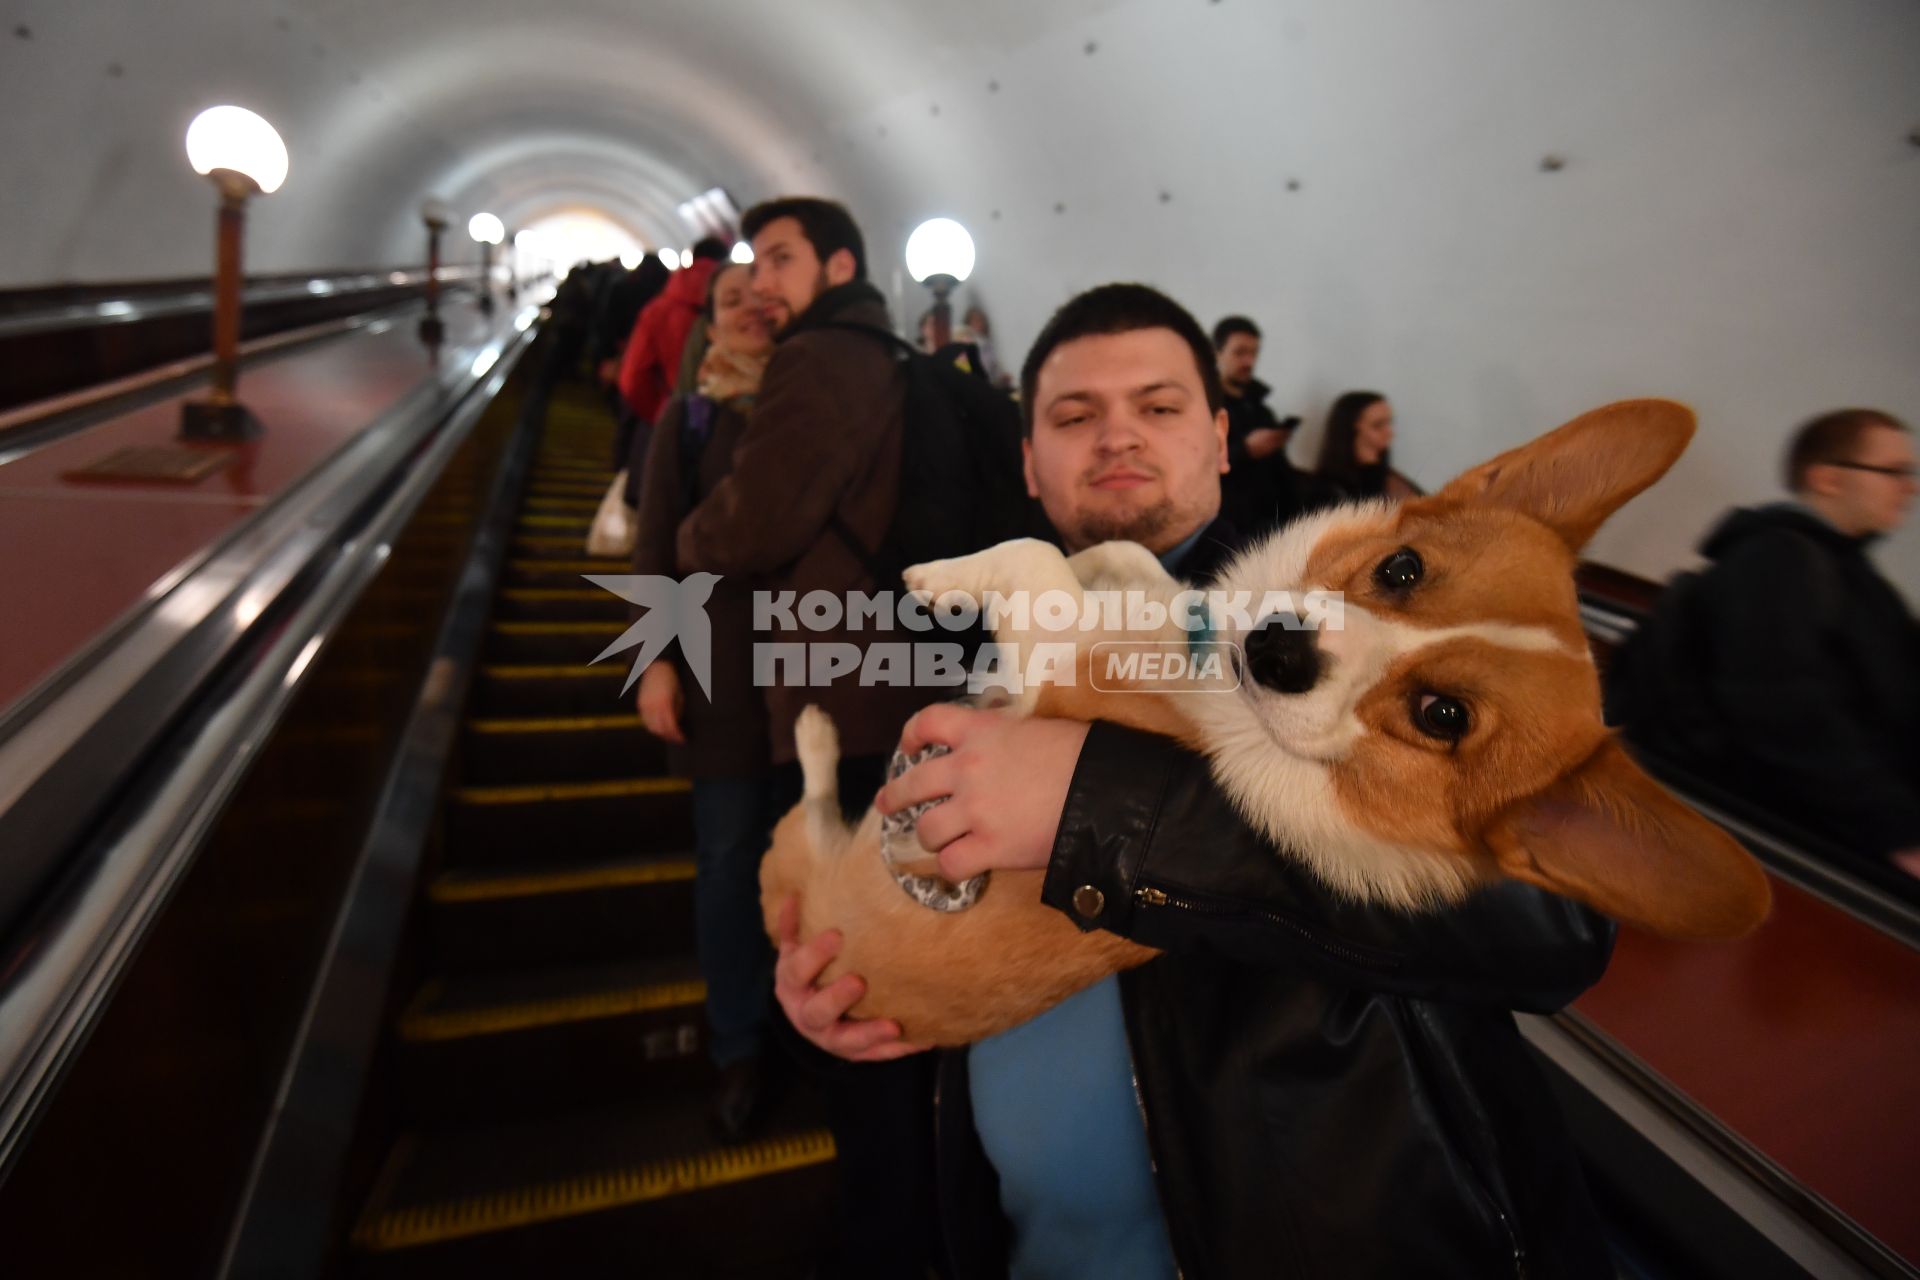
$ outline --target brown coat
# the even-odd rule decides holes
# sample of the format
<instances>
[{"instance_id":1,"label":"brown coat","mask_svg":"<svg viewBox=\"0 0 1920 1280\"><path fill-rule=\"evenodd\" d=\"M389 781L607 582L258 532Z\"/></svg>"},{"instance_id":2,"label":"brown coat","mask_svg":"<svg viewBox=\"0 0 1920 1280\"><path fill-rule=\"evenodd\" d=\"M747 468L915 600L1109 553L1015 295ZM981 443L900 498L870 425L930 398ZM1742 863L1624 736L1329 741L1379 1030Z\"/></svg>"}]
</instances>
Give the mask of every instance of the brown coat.
<instances>
[{"instance_id":1,"label":"brown coat","mask_svg":"<svg viewBox=\"0 0 1920 1280\"><path fill-rule=\"evenodd\" d=\"M890 327L883 300L872 286L859 281L824 292L777 344L728 474L678 527L678 570L751 576L755 588L798 594L824 589L844 601L847 592L879 590L852 550L828 526L835 513L867 547L880 546L895 514L901 463L906 378L890 347L875 337L825 326L828 321ZM857 669L820 688L779 682L765 689L775 762L794 760L793 723L803 706L816 702L834 719L844 756L890 753L907 716L952 690L859 684ZM864 653L871 643L906 643L916 634L901 628L851 630L844 625L830 630L782 632L767 639L812 645L852 643Z\"/></svg>"},{"instance_id":2,"label":"brown coat","mask_svg":"<svg viewBox=\"0 0 1920 1280\"><path fill-rule=\"evenodd\" d=\"M765 698L753 681L751 583L736 575L717 582L706 606L712 636L711 701L700 691L676 642L669 652L680 674L685 699L682 726L688 744L668 752L676 773L699 778L750 776L770 768L770 738ZM633 563L635 573L675 577L675 533L689 510L717 486L730 469L733 451L746 429L746 401L717 402L680 395L668 401L651 433L642 471ZM711 413L710 433L689 476L682 436L690 411L698 417Z\"/></svg>"}]
</instances>

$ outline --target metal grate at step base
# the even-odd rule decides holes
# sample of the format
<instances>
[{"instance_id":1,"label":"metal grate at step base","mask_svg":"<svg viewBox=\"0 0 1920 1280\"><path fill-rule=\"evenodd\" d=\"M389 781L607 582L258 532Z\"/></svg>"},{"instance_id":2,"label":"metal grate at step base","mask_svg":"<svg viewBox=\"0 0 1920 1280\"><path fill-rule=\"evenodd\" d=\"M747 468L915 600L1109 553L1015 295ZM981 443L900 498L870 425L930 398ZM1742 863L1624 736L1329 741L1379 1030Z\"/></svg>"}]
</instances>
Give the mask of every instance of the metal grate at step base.
<instances>
[{"instance_id":1,"label":"metal grate at step base","mask_svg":"<svg viewBox=\"0 0 1920 1280\"><path fill-rule=\"evenodd\" d=\"M786 1137L772 1138L689 1157L657 1161L504 1192L386 1212L365 1221L355 1232L354 1244L369 1251L396 1250L489 1233L698 1192L822 1164L834 1159L834 1142L826 1130L814 1130Z\"/></svg>"}]
</instances>

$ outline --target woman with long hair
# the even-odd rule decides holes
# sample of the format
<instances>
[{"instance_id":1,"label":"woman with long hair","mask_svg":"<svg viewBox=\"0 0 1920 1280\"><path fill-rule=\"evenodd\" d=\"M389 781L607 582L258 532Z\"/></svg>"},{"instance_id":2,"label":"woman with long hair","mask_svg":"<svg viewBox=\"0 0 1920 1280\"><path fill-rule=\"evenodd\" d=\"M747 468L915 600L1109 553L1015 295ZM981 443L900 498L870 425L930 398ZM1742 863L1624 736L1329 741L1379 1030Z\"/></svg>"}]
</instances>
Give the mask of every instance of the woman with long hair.
<instances>
[{"instance_id":1,"label":"woman with long hair","mask_svg":"<svg viewBox=\"0 0 1920 1280\"><path fill-rule=\"evenodd\" d=\"M1420 495L1424 490L1390 466L1390 449L1394 436L1393 407L1382 394L1370 391L1350 391L1340 396L1329 411L1317 467L1318 476L1335 486L1348 499L1384 497L1396 501Z\"/></svg>"}]
</instances>

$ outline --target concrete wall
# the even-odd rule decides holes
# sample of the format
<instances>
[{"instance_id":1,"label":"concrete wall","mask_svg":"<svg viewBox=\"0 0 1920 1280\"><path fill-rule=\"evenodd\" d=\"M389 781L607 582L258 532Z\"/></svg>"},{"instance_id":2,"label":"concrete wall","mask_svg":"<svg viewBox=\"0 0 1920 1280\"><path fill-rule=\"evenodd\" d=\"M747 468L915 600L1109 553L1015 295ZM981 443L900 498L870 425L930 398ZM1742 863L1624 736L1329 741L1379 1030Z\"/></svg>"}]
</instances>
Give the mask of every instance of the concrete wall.
<instances>
[{"instance_id":1,"label":"concrete wall","mask_svg":"<svg viewBox=\"0 0 1920 1280\"><path fill-rule=\"evenodd\" d=\"M294 156L283 193L256 204L250 259L263 270L415 260L419 200L438 193L464 214L488 206L514 224L572 205L601 208L650 244L684 242L673 205L709 185L727 185L741 204L789 190L841 195L854 206L904 324L925 304L898 264L908 230L929 215L961 218L980 246L974 290L992 311L1003 356L1015 362L1049 310L1075 289L1121 277L1159 283L1209 321L1230 310L1254 314L1269 335L1262 374L1309 424L1295 457L1310 457L1326 405L1344 388L1370 386L1392 396L1402 426L1396 461L1427 485L1601 401L1649 393L1685 399L1701 414L1701 437L1671 478L1622 514L1593 548L1595 556L1656 576L1685 562L1701 525L1723 506L1775 494L1779 443L1795 423L1824 408L1865 402L1920 420L1920 101L1920 7L1907 0L1216 0L736 3L476 0L188 0L16 0L0 43L0 285L201 273L209 255L211 193L185 169L179 137L200 106L238 100L277 122ZM1920 529L1906 530L1881 550L1888 571L1920 597Z\"/></svg>"}]
</instances>

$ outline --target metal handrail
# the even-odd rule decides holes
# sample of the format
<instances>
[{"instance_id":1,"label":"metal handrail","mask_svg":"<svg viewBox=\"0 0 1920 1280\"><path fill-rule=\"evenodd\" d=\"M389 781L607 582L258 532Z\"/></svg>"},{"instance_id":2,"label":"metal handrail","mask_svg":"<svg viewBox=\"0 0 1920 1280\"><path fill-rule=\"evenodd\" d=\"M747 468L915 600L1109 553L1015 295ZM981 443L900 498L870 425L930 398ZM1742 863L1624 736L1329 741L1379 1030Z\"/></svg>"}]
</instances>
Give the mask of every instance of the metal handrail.
<instances>
[{"instance_id":1,"label":"metal handrail","mask_svg":"<svg viewBox=\"0 0 1920 1280\"><path fill-rule=\"evenodd\" d=\"M1775 1248L1813 1276L1914 1280L1919 1270L1701 1106L1576 1010L1568 1009L1553 1015L1515 1014L1520 1034L1535 1050L1709 1192L1732 1209Z\"/></svg>"},{"instance_id":2,"label":"metal handrail","mask_svg":"<svg viewBox=\"0 0 1920 1280\"><path fill-rule=\"evenodd\" d=\"M128 295L57 304L0 315L0 340L53 331L137 323L210 310L215 297L211 288L194 286L156 295L130 291ZM424 286L428 277L425 269L317 275L303 280L277 279L256 284L243 290L242 306L253 307L297 300ZM443 284L478 278L479 268L470 266L442 266L438 275Z\"/></svg>"},{"instance_id":3,"label":"metal handrail","mask_svg":"<svg viewBox=\"0 0 1920 1280\"><path fill-rule=\"evenodd\" d=\"M529 306L482 344L448 352L432 380L219 545L154 588L139 611L0 719L0 847L8 851L0 912L20 946L0 968L0 1177L11 1164L41 1104L106 1004L122 971L319 653L390 552L392 543L525 350L539 312ZM111 818L111 828L74 798L108 796L137 776L156 745L187 738L183 755ZM71 871L74 886L51 901L33 900L59 870ZM206 694L216 674L222 679L217 698Z\"/></svg>"}]
</instances>

